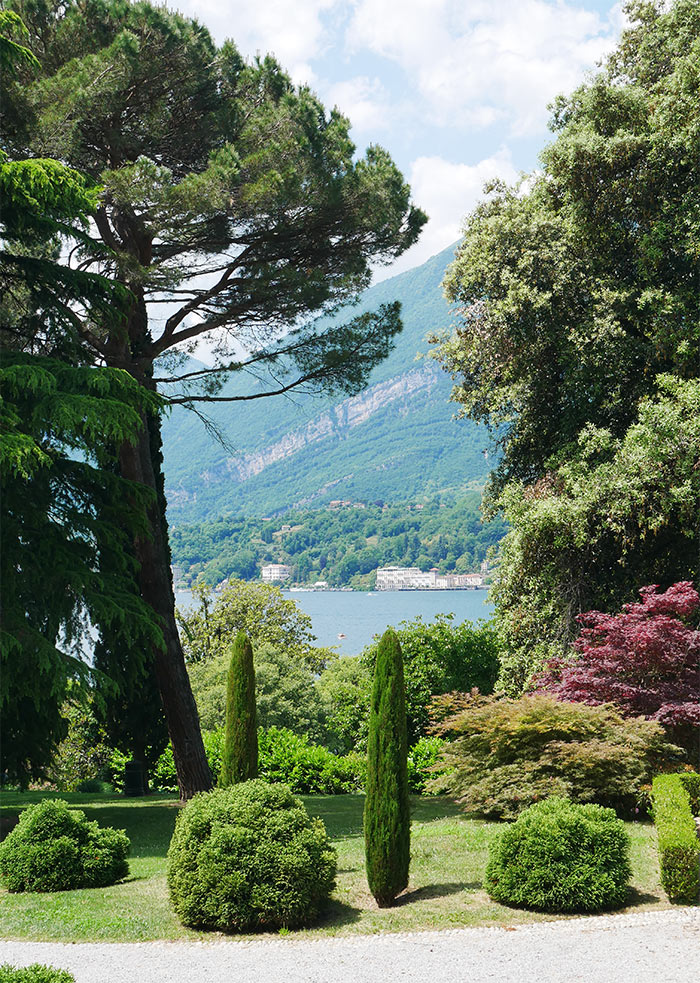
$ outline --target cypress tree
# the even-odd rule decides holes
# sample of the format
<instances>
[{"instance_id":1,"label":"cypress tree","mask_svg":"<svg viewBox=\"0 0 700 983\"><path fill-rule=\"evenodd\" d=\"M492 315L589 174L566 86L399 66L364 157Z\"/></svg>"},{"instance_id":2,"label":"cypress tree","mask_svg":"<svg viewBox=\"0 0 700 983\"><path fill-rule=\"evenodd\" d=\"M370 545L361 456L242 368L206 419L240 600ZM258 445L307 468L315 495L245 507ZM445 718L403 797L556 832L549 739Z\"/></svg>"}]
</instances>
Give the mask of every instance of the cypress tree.
<instances>
[{"instance_id":1,"label":"cypress tree","mask_svg":"<svg viewBox=\"0 0 700 983\"><path fill-rule=\"evenodd\" d=\"M240 630L230 648L231 658L228 675L224 749L219 784L226 786L257 777L258 765L258 749L253 652L251 643L245 632Z\"/></svg>"},{"instance_id":2,"label":"cypress tree","mask_svg":"<svg viewBox=\"0 0 700 983\"><path fill-rule=\"evenodd\" d=\"M364 823L367 879L370 889L380 907L388 907L407 885L410 859L410 815L407 768L407 735L403 660L398 637L392 629L387 629L378 646L369 723L367 784Z\"/></svg>"}]
</instances>

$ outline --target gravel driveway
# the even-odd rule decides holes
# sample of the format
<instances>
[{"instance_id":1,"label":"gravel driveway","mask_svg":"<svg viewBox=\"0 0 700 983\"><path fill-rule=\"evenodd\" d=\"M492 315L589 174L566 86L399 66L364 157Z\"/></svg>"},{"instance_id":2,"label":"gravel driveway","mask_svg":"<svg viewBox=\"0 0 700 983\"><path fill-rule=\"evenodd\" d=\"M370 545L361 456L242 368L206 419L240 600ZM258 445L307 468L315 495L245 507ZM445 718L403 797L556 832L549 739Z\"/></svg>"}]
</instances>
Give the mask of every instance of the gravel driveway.
<instances>
[{"instance_id":1,"label":"gravel driveway","mask_svg":"<svg viewBox=\"0 0 700 983\"><path fill-rule=\"evenodd\" d=\"M410 934L358 936L312 940L281 938L250 941L222 940L188 943L153 942L129 944L67 944L0 941L0 961L23 966L37 961L72 970L78 983L383 983L388 980L410 983L478 983L495 980L499 983L698 983L700 979L700 907L635 914L591 917L523 926L516 929L480 928Z\"/></svg>"}]
</instances>

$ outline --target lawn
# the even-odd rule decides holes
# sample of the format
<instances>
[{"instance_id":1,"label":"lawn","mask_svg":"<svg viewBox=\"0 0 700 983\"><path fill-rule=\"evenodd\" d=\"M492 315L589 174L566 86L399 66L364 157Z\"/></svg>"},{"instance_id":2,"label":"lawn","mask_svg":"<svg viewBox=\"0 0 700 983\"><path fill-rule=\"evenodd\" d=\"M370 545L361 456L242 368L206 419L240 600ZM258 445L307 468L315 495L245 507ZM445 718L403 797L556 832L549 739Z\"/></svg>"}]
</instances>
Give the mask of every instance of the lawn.
<instances>
[{"instance_id":1,"label":"lawn","mask_svg":"<svg viewBox=\"0 0 700 983\"><path fill-rule=\"evenodd\" d=\"M443 798L413 797L410 886L395 908L379 910L368 890L364 874L364 846L362 832L362 795L303 797L309 812L322 818L338 851L338 879L332 903L324 922L301 933L308 936L407 931L483 925L517 925L553 917L510 909L490 901L481 885L491 839L498 828L497 824L464 818L453 803ZM202 934L182 928L169 907L165 873L165 857L179 805L174 797L160 796L129 800L115 796L64 793L60 796L103 824L125 829L132 842L129 879L106 889L81 890L54 894L0 894L0 936L4 938L67 941L139 941L155 939L202 938ZM660 884L654 827L647 823L631 823L633 877L628 910L648 910L669 907ZM9 815L47 795L43 793L3 794L2 811Z\"/></svg>"}]
</instances>

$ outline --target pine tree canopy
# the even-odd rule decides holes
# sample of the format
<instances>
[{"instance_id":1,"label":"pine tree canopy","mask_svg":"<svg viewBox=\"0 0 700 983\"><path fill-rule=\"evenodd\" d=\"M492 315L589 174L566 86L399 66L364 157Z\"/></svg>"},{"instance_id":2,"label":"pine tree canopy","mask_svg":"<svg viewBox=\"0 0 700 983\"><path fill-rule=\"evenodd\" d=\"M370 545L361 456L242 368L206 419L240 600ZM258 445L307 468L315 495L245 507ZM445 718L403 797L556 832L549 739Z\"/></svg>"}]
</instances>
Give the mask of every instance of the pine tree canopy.
<instances>
[{"instance_id":1,"label":"pine tree canopy","mask_svg":"<svg viewBox=\"0 0 700 983\"><path fill-rule=\"evenodd\" d=\"M28 28L24 44L39 64L23 59L9 79L1 109L10 187L25 169L24 225L16 223L17 232L39 222L43 199L50 202L57 172L37 162L55 160L87 177L73 176L72 194L99 195L96 209L81 208L68 231L59 209L45 211L55 236L14 249L12 263L25 281L15 289L12 315L2 327L24 349L59 356L74 364L125 369L146 391L161 386L171 404L246 399L291 391L359 391L376 362L387 355L401 323L396 302L342 324L321 319L354 300L370 278L372 265L389 263L415 242L427 217L410 202L410 190L385 149L372 145L359 157L349 136L349 121L336 110L328 113L310 89L296 86L270 56L246 62L230 41L217 48L204 26L162 7L122 0L10 0L9 7ZM183 797L209 787L211 780L175 622L162 474L158 412L143 408L138 439L122 441L118 462L119 475L150 490L149 536L133 536L132 552L137 568L137 590L158 616L166 646L152 653ZM188 371L185 360L204 334L216 360L213 367ZM246 373L249 390L220 393L230 371ZM47 260L56 266L53 278L44 275Z\"/></svg>"}]
</instances>

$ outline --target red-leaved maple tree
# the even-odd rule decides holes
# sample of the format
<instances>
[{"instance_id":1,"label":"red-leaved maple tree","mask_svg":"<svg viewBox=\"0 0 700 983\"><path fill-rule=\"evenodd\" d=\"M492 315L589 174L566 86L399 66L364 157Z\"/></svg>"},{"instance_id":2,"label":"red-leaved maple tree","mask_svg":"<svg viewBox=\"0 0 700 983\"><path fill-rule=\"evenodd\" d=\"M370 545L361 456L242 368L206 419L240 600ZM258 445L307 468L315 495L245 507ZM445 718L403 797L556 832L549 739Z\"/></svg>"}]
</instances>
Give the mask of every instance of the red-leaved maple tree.
<instances>
[{"instance_id":1,"label":"red-leaved maple tree","mask_svg":"<svg viewBox=\"0 0 700 983\"><path fill-rule=\"evenodd\" d=\"M690 581L675 583L663 593L657 593L658 584L640 589L641 602L626 604L622 613L613 615L591 611L578 616L582 631L575 643L577 658L552 660L536 681L536 688L545 689L561 699L590 704L614 703L624 715L642 715L674 728L693 728L700 725L700 631L694 628L691 622L700 610L700 597Z\"/></svg>"}]
</instances>

